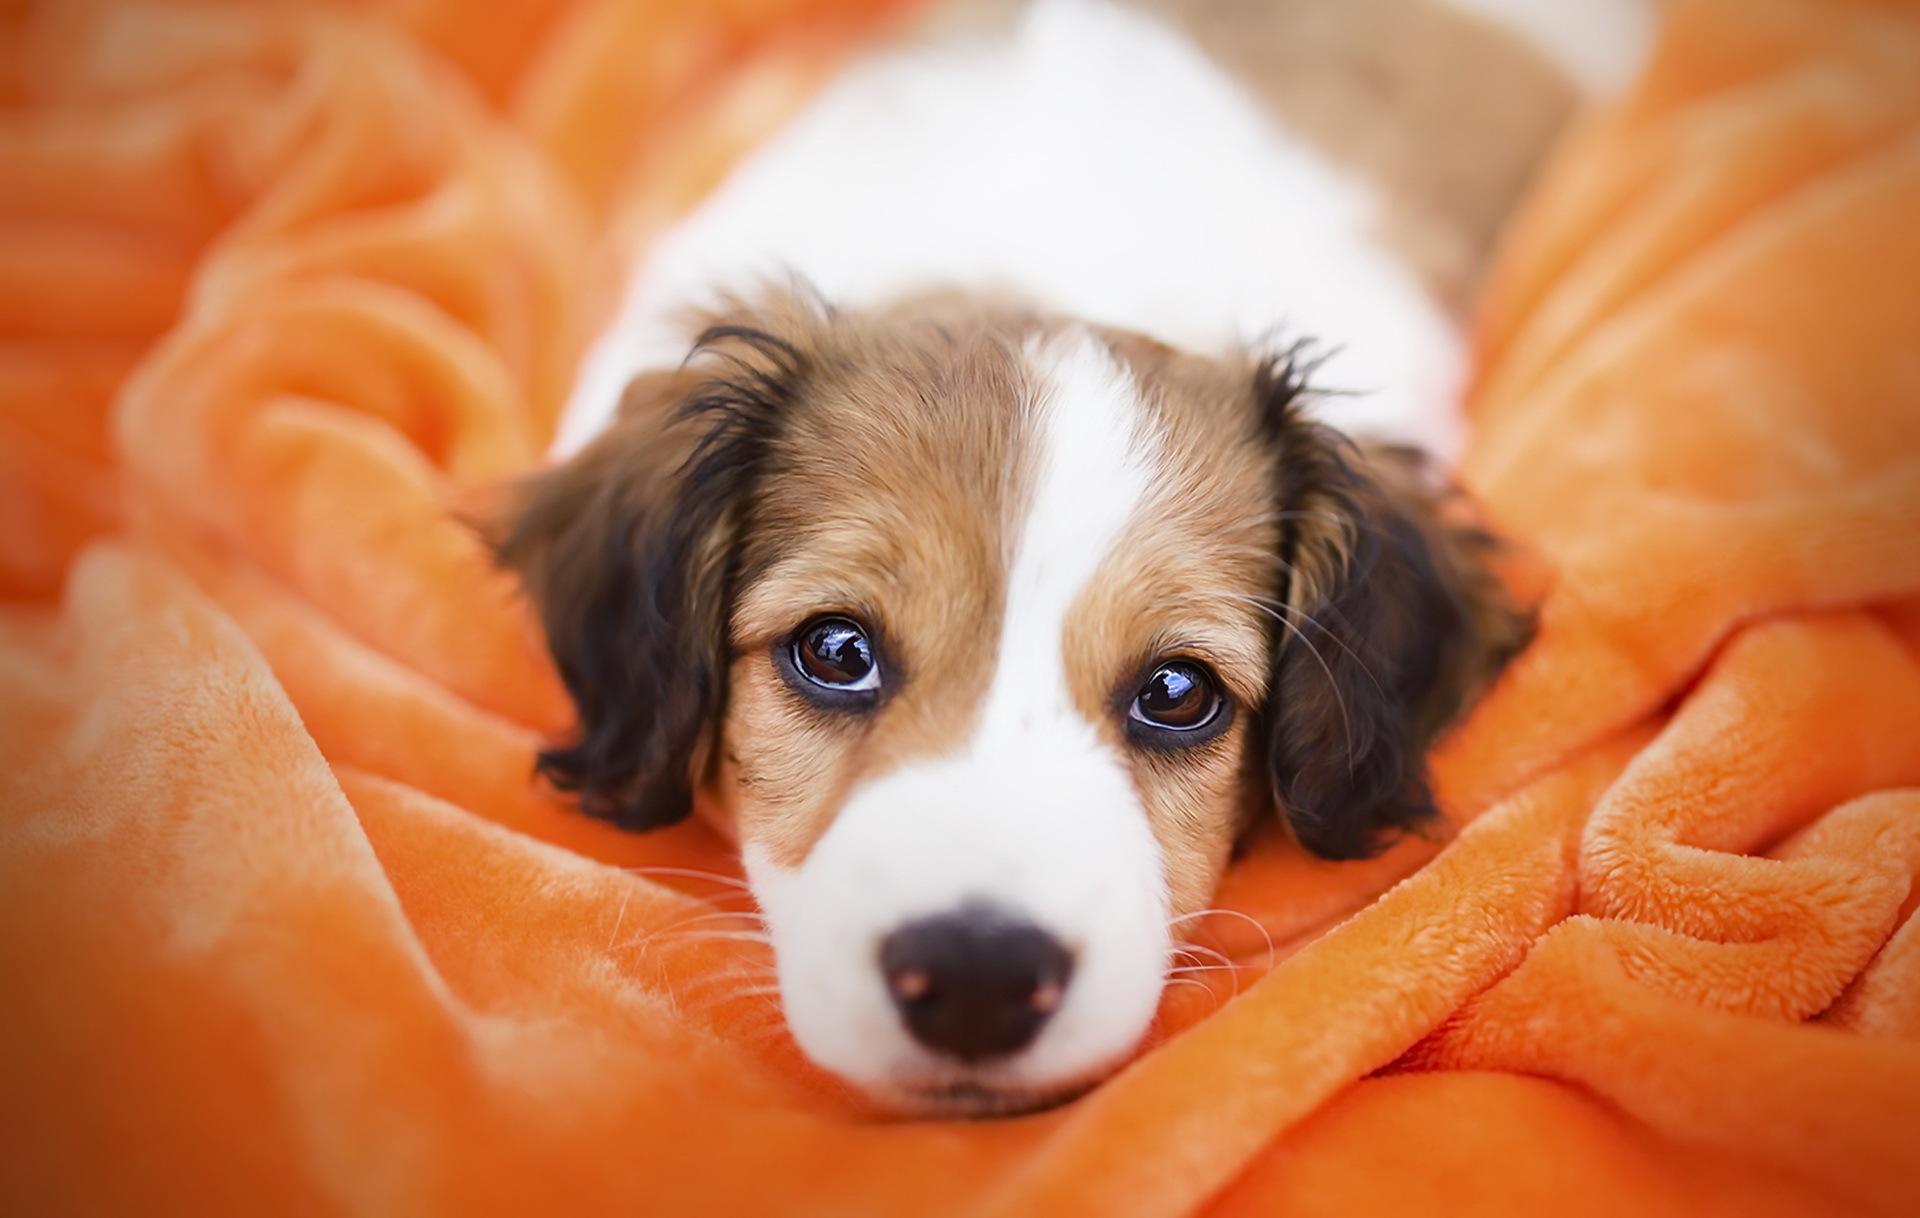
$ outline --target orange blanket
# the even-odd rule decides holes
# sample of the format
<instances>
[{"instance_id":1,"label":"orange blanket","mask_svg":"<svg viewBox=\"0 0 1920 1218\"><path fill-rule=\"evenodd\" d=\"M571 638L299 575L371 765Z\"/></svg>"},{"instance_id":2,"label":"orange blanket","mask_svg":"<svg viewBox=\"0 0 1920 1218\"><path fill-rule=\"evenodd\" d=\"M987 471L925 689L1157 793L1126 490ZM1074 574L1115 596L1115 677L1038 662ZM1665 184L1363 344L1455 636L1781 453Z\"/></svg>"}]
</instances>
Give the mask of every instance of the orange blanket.
<instances>
[{"instance_id":1,"label":"orange blanket","mask_svg":"<svg viewBox=\"0 0 1920 1218\"><path fill-rule=\"evenodd\" d=\"M450 512L540 452L611 263L767 131L883 6L851 0L608 0L215 8L156 1L0 16L0 748L0 1208L10 1213L1579 1214L1920 1212L1920 919L1920 628L1920 11L1890 0L1677 0L1647 79L1566 148L1514 231L1487 298L1469 479L1538 557L1543 636L1436 762L1457 836L1338 866L1268 843L1235 869L1199 942L1236 965L1182 977L1141 1060L1079 1103L1029 1118L967 1125L881 1121L806 1066L783 1033L753 944L729 937L740 903L723 850L696 825L636 838L582 818L530 783L532 749L567 713L519 606Z\"/></svg>"}]
</instances>

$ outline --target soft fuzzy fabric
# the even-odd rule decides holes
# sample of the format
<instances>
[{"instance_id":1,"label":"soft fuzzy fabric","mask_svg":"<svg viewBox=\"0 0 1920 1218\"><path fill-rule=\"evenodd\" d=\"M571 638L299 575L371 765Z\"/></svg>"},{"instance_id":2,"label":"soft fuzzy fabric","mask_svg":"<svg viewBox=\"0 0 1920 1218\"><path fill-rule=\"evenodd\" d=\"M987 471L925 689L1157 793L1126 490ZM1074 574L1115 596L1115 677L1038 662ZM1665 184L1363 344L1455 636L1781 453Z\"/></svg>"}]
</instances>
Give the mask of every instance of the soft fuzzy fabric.
<instances>
[{"instance_id":1,"label":"soft fuzzy fabric","mask_svg":"<svg viewBox=\"0 0 1920 1218\"><path fill-rule=\"evenodd\" d=\"M1468 478L1533 555L1520 573L1545 596L1542 637L1436 762L1457 834L1360 864L1319 864L1272 840L1235 868L1199 942L1240 962L1172 989L1151 1050L1091 1096L1042 1116L963 1125L880 1121L804 1064L783 1034L733 890L674 870L730 871L725 852L696 825L636 838L586 820L530 782L533 749L568 713L520 608L456 516L486 484L537 459L605 284L595 271L693 198L876 16L857 2L509 4L395 3L326 9L73 3L5 22L0 79L0 580L13 602L0 619L0 1209L18 1213L1803 1214L1920 1212L1920 607L1920 11L1890 0L1677 0L1648 78L1566 147L1513 233L1486 299Z\"/></svg>"}]
</instances>

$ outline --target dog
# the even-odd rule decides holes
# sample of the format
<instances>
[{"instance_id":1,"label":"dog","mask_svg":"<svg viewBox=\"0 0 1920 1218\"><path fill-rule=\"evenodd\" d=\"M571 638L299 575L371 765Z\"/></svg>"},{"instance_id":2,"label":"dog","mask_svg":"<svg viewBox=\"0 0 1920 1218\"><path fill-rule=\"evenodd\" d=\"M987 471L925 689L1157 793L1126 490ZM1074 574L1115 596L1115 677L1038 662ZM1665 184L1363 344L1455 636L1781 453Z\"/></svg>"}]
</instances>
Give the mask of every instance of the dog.
<instances>
[{"instance_id":1,"label":"dog","mask_svg":"<svg viewBox=\"0 0 1920 1218\"><path fill-rule=\"evenodd\" d=\"M1445 284L1459 296L1494 227L1483 215L1382 226L1382 196L1257 102L1166 17L1079 0L1042 0L1006 29L961 37L956 58L929 57L927 34L856 69L655 253L584 373L560 463L519 486L497 553L523 580L580 719L577 734L542 753L541 771L589 814L644 831L702 812L735 841L772 941L786 1023L807 1055L890 1109L925 1115L986 1115L1030 1110L1074 1096L1124 1062L1148 1029L1164 987L1178 919L1206 907L1238 840L1276 812L1301 846L1331 860L1362 857L1434 818L1423 755L1525 641L1531 625L1493 572L1498 543L1419 448L1349 435L1351 422L1445 447L1462 356ZM1478 26L1524 86L1570 110L1578 89L1506 34ZM1248 313L1276 314L1325 343L1244 336ZM1505 150L1508 204L1548 127ZM745 265L771 250L797 274L756 279ZM1230 181L1153 183L1221 160ZM1080 123L1114 133L1090 158ZM1289 292L1287 275L1342 280ZM1153 233L1175 252L1156 268Z\"/></svg>"}]
</instances>

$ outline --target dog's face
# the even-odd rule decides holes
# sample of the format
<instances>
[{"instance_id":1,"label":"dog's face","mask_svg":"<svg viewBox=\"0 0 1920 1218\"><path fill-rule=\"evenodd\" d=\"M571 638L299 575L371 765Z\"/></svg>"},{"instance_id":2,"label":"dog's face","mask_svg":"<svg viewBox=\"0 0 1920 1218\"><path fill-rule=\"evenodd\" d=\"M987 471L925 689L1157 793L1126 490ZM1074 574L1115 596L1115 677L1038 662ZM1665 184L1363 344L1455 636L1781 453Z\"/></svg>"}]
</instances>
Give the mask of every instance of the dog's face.
<instances>
[{"instance_id":1,"label":"dog's face","mask_svg":"<svg viewBox=\"0 0 1920 1218\"><path fill-rule=\"evenodd\" d=\"M542 763L591 812L638 829L680 820L703 785L730 819L775 946L784 1009L797 1041L818 1062L904 1110L1013 1111L1073 1092L1123 1060L1151 1022L1169 964L1171 920L1206 905L1239 831L1276 804L1311 849L1351 857L1431 811L1419 768L1423 747L1520 636L1483 565L1484 537L1436 520L1436 494L1402 456L1369 458L1300 415L1285 365L1198 360L1136 338L1004 311L932 303L855 317L779 296L715 322L682 369L638 378L617 423L578 459L531 482L501 554L526 577L581 715L580 737Z\"/></svg>"}]
</instances>

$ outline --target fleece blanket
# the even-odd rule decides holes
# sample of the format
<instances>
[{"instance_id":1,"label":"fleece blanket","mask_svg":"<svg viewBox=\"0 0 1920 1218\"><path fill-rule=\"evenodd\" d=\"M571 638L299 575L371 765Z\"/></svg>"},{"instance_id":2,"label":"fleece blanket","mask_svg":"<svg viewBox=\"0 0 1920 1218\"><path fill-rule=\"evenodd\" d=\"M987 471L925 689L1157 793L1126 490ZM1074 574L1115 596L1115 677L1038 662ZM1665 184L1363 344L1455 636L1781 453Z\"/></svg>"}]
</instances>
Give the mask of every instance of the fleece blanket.
<instances>
[{"instance_id":1,"label":"fleece blanket","mask_svg":"<svg viewBox=\"0 0 1920 1218\"><path fill-rule=\"evenodd\" d=\"M1513 575L1542 599L1541 637L1433 761L1452 829L1359 864L1318 863L1271 839L1234 868L1137 1062L1077 1103L1021 1119L967 1124L886 1120L809 1068L783 1032L731 859L699 825L630 837L582 817L531 781L533 750L568 714L521 606L460 521L493 483L537 461L614 265L766 133L886 10L859 0L508 0L482 8L432 0L289 7L129 1L8 6L0 17L0 1132L0 1209L17 1214L1791 1214L1920 1213L1920 223L1920 10L1897 0L1675 0L1645 79L1563 147L1512 231L1484 299L1467 478L1525 552Z\"/></svg>"}]
</instances>

